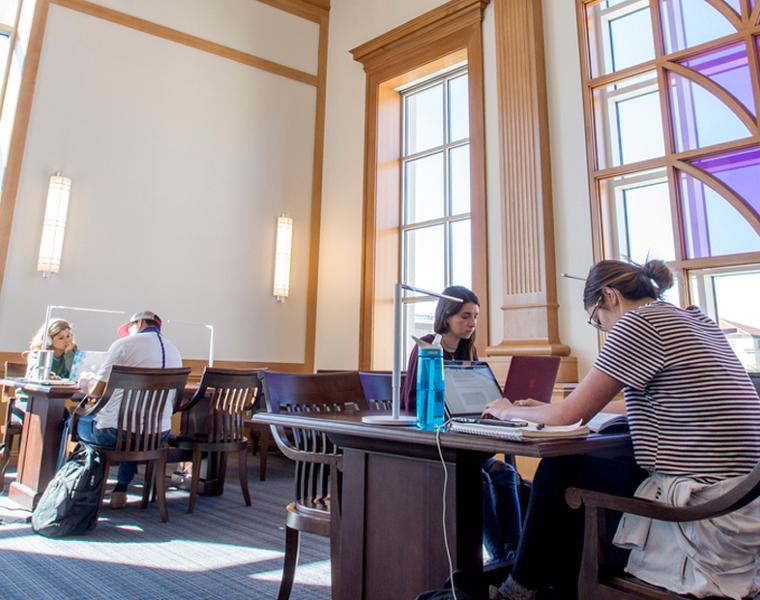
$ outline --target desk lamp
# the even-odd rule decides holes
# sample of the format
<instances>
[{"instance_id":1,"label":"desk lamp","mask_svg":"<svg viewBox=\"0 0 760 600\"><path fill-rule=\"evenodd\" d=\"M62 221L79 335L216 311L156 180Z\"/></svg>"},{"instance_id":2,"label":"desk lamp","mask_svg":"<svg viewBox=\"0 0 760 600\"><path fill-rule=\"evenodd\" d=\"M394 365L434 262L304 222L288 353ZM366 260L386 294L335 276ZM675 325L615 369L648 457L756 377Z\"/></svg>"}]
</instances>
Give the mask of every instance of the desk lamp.
<instances>
[{"instance_id":1,"label":"desk lamp","mask_svg":"<svg viewBox=\"0 0 760 600\"><path fill-rule=\"evenodd\" d=\"M394 287L393 307L394 327L393 353L392 388L392 415L369 415L362 418L363 423L379 425L404 426L416 424L416 416L400 416L400 387L402 322L401 317L402 289L414 292L430 297L442 298L463 304L462 299L417 288L398 282Z\"/></svg>"}]
</instances>

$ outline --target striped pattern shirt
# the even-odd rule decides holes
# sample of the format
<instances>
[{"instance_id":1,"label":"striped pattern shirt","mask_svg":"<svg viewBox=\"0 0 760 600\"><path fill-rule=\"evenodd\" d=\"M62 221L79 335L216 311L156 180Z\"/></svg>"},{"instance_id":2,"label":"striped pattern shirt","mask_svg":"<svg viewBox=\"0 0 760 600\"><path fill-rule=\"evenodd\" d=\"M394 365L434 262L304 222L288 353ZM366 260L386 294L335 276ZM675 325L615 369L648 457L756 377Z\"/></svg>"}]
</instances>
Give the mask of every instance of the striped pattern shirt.
<instances>
[{"instance_id":1,"label":"striped pattern shirt","mask_svg":"<svg viewBox=\"0 0 760 600\"><path fill-rule=\"evenodd\" d=\"M689 477L708 483L748 473L760 459L760 400L752 383L719 327L696 307L682 309L668 303L657 301L627 312L613 327L595 364L596 368L622 383L636 460L642 468L662 474Z\"/></svg>"}]
</instances>

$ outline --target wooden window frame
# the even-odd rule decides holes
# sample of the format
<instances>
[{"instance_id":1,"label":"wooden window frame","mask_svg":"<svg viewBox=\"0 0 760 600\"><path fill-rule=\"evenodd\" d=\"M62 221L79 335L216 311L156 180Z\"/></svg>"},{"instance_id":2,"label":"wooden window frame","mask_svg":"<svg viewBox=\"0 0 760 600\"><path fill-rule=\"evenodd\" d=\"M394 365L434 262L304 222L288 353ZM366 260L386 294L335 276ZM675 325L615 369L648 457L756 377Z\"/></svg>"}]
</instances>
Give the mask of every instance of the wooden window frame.
<instances>
[{"instance_id":1,"label":"wooden window frame","mask_svg":"<svg viewBox=\"0 0 760 600\"><path fill-rule=\"evenodd\" d=\"M681 171L714 188L760 233L760 222L729 189L714 178L709 177L686 162L694 159L752 147L760 147L760 113L754 117L745 110L738 116L751 132L749 137L692 150L676 151L674 126L670 118L670 88L668 82L668 73L683 74L686 70L677 61L734 43L743 41L748 49L748 63L756 107L760 108L760 74L755 39L760 37L760 2L751 10L746 0L741 3L742 15L738 17L728 5L717 0L704 0L734 24L737 32L683 50L667 53L664 46L663 25L659 8L660 0L648 0L653 34L655 58L646 62L605 74L592 77L588 8L604 0L576 0L576 7L581 65L588 171L591 207L593 253L595 261L616 257L611 240L617 235L609 217L608 201L602 191L603 182L614 177L664 168L668 181L676 258L668 264L677 276L681 305L693 304L689 280L689 271L760 264L760 251L700 258L687 258L686 234L681 217L682 198L676 171ZM618 166L600 168L599 161L593 99L594 89L649 71L655 72L658 83L665 152L664 156ZM688 78L704 87L728 106L735 107L738 103L730 94L705 77L697 78L690 72Z\"/></svg>"},{"instance_id":2,"label":"wooden window frame","mask_svg":"<svg viewBox=\"0 0 760 600\"><path fill-rule=\"evenodd\" d=\"M488 333L487 243L482 28L482 17L489 0L453 0L352 50L353 58L362 63L366 73L364 182L363 191L363 244L360 310L359 369L388 368L392 354L392 290L400 275L401 176L400 165L402 130L400 93L394 90L402 85L425 77L466 60L468 65L468 83L470 139L470 187L472 235L472 287L481 299L478 352L485 355Z\"/></svg>"}]
</instances>

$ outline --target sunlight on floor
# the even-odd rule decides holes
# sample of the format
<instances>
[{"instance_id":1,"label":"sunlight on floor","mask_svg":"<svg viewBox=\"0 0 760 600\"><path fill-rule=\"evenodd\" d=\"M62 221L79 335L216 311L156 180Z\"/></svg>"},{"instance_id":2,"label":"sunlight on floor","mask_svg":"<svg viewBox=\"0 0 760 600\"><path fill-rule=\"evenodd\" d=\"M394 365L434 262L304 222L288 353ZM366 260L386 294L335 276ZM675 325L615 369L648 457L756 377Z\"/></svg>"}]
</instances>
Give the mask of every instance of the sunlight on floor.
<instances>
[{"instance_id":1,"label":"sunlight on floor","mask_svg":"<svg viewBox=\"0 0 760 600\"><path fill-rule=\"evenodd\" d=\"M281 558L284 554L279 551L217 543L182 540L174 540L158 543L152 543L149 547L141 541L127 542L102 542L94 544L92 539L82 540L58 540L45 538L31 533L27 535L0 538L0 551L9 550L47 556L74 557L78 560L91 560L105 563L138 566L187 572L200 572L212 569L221 569ZM20 529L29 529L23 525L8 525L3 530ZM142 531L140 527L124 525L118 528Z\"/></svg>"},{"instance_id":2,"label":"sunlight on floor","mask_svg":"<svg viewBox=\"0 0 760 600\"><path fill-rule=\"evenodd\" d=\"M329 574L330 564L330 560L325 560L302 564L297 565L295 579L296 583L315 585L323 587L329 587L329 581L325 583L325 571ZM279 582L282 576L282 568L268 571L260 572L249 576L250 578L263 581Z\"/></svg>"}]
</instances>

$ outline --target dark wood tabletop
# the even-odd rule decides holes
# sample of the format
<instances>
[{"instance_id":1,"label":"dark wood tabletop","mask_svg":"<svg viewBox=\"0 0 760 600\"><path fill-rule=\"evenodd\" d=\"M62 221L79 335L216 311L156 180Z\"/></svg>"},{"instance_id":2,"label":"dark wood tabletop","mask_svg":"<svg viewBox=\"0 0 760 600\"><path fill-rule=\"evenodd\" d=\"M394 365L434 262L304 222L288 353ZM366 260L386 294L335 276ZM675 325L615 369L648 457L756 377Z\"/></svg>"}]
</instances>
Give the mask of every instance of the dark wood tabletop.
<instances>
[{"instance_id":1,"label":"dark wood tabletop","mask_svg":"<svg viewBox=\"0 0 760 600\"><path fill-rule=\"evenodd\" d=\"M504 453L512 455L535 457L561 456L571 454L584 454L607 450L626 450L631 446L629 433L605 434L590 434L581 438L517 442L453 432L442 432L440 436L441 447L449 449L456 449L487 453ZM257 413L253 418L254 422L272 425L310 429L336 435L345 435L419 445L436 446L436 433L419 430L413 426L384 426L361 423L362 414L326 413L295 414L291 413L274 414L270 413Z\"/></svg>"}]
</instances>

